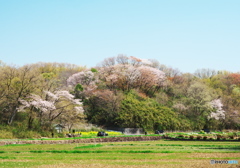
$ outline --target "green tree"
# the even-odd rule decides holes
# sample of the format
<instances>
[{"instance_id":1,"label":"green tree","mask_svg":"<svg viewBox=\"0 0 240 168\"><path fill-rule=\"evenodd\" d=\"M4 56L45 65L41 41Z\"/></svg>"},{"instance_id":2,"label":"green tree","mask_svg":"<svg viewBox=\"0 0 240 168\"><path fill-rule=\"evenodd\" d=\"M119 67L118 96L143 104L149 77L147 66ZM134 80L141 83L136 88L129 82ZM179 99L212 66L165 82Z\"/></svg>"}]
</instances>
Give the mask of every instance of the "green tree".
<instances>
[{"instance_id":1,"label":"green tree","mask_svg":"<svg viewBox=\"0 0 240 168\"><path fill-rule=\"evenodd\" d=\"M194 125L194 129L202 129L207 121L207 117L209 116L211 108L212 108L210 102L217 97L216 96L214 92L214 91L205 84L199 81L194 81L190 86L187 91L187 93L186 104L188 108L188 112L187 116L192 120L195 126Z\"/></svg>"},{"instance_id":2,"label":"green tree","mask_svg":"<svg viewBox=\"0 0 240 168\"><path fill-rule=\"evenodd\" d=\"M29 94L35 90L34 86L35 82L37 82L38 78L32 66L27 65L20 68L13 67L9 66L6 66L1 69L1 86L2 84L1 93L2 93L1 106L2 110L1 115L3 115L3 118L6 119L5 122L10 125L13 121L18 111L18 109L21 103L20 104L20 99L25 97L29 95Z\"/></svg>"},{"instance_id":3,"label":"green tree","mask_svg":"<svg viewBox=\"0 0 240 168\"><path fill-rule=\"evenodd\" d=\"M152 99L148 98L142 97L135 92L131 91L131 92L127 94L125 98L122 102L121 109L119 113L118 122L119 126L126 127L134 127L148 129L152 129L150 130L162 128L163 129L174 130L178 129L180 123L177 119L177 115L170 109L157 103L157 102Z\"/></svg>"},{"instance_id":4,"label":"green tree","mask_svg":"<svg viewBox=\"0 0 240 168\"><path fill-rule=\"evenodd\" d=\"M94 93L89 99L85 99L84 108L89 121L96 124L100 125L109 126L117 126L116 123L116 118L117 118L119 114L118 115L120 108L122 98L123 100L123 96L122 92L114 92L106 89L104 90L100 90Z\"/></svg>"}]
</instances>

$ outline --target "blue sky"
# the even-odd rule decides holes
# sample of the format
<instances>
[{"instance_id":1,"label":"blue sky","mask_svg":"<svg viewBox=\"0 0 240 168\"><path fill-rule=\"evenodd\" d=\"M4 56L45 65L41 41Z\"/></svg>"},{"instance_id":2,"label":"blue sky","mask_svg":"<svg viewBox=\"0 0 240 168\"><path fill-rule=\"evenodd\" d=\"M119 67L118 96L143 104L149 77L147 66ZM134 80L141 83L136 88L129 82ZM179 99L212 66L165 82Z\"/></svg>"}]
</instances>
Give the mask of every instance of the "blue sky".
<instances>
[{"instance_id":1,"label":"blue sky","mask_svg":"<svg viewBox=\"0 0 240 168\"><path fill-rule=\"evenodd\" d=\"M207 68L218 70L227 70L233 72L240 72L240 0L125 0L41 0L37 1L29 0L0 0L0 60L8 64L24 65L24 64L40 62L65 62L89 67L93 67L106 58L116 56L120 54L146 59L156 59L162 64L176 68L183 72L193 72L198 69Z\"/></svg>"}]
</instances>

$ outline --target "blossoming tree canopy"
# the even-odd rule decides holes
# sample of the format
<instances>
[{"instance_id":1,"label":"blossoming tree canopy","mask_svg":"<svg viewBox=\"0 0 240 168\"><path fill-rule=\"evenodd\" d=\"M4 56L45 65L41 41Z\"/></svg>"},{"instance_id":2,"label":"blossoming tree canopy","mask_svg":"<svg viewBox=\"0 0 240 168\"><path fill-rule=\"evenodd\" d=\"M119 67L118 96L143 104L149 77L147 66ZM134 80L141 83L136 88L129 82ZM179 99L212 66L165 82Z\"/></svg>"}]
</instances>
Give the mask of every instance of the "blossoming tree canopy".
<instances>
[{"instance_id":1,"label":"blossoming tree canopy","mask_svg":"<svg viewBox=\"0 0 240 168\"><path fill-rule=\"evenodd\" d=\"M81 71L83 72L79 72L74 74L67 79L67 84L70 86L76 86L78 84L84 85L88 85L93 84L94 77L94 73L91 71Z\"/></svg>"},{"instance_id":2,"label":"blossoming tree canopy","mask_svg":"<svg viewBox=\"0 0 240 168\"><path fill-rule=\"evenodd\" d=\"M100 79L101 79L106 82L107 86L111 89L116 87L121 89L122 90L129 90L134 88L138 88L150 90L157 89L157 87L163 86L165 81L166 81L166 77L164 72L156 68L151 67L146 65L140 64L142 61L138 59L134 58L134 59L136 63L134 64L118 64L111 66L101 67L99 71Z\"/></svg>"},{"instance_id":3,"label":"blossoming tree canopy","mask_svg":"<svg viewBox=\"0 0 240 168\"><path fill-rule=\"evenodd\" d=\"M20 101L22 105L19 109L18 111L21 111L25 109L25 108L29 108L32 106L37 109L43 112L47 112L50 111L55 110L58 108L59 104L63 102L67 102L68 103L63 106L68 106L73 105L76 110L77 108L79 112L83 112L83 108L81 107L82 103L80 99L74 99L74 96L67 91L57 91L54 93L53 93L49 91L45 91L46 95L46 100L43 100L40 96L32 94L33 95L29 96L27 100L25 100L21 99Z\"/></svg>"},{"instance_id":4,"label":"blossoming tree canopy","mask_svg":"<svg viewBox=\"0 0 240 168\"><path fill-rule=\"evenodd\" d=\"M161 84L166 80L165 73L160 70L158 70L158 69L147 66L141 65L143 66L138 67L138 68L141 73L142 80L146 80L148 82L152 81L153 83L157 85Z\"/></svg>"},{"instance_id":5,"label":"blossoming tree canopy","mask_svg":"<svg viewBox=\"0 0 240 168\"><path fill-rule=\"evenodd\" d=\"M212 107L214 111L211 112L209 118L213 118L217 120L221 119L225 119L225 111L222 109L223 105L220 99L214 99L211 103Z\"/></svg>"},{"instance_id":6,"label":"blossoming tree canopy","mask_svg":"<svg viewBox=\"0 0 240 168\"><path fill-rule=\"evenodd\" d=\"M22 106L19 107L18 111L24 111L24 109L34 107L34 108L43 112L52 111L50 110L55 110L56 108L53 102L44 100L42 100L40 96L36 95L30 95L28 99L30 100L25 100L21 99L20 101L22 105Z\"/></svg>"},{"instance_id":7,"label":"blossoming tree canopy","mask_svg":"<svg viewBox=\"0 0 240 168\"><path fill-rule=\"evenodd\" d=\"M63 90L61 90L53 93L49 91L45 91L45 99L43 100L40 96L32 94L25 100L21 99L20 101L21 105L18 110L19 112L28 110L30 118L31 119L37 116L39 117L41 123L42 122L51 122L60 117L63 115L66 119L68 117L72 118L74 116L76 117L80 115L83 115L84 109L83 111L82 103L80 99L74 99L74 96L67 91Z\"/></svg>"}]
</instances>

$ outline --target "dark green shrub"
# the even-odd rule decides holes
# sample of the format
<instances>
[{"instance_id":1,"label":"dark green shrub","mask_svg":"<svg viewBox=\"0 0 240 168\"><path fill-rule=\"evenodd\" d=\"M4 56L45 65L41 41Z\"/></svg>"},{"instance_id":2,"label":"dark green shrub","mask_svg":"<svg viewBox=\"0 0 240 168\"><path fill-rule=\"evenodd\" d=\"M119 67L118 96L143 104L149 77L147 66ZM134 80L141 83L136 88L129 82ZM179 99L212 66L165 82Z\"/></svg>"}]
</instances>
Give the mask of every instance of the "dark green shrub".
<instances>
[{"instance_id":1,"label":"dark green shrub","mask_svg":"<svg viewBox=\"0 0 240 168\"><path fill-rule=\"evenodd\" d=\"M64 138L66 136L62 133L58 133L57 132L56 137L60 138Z\"/></svg>"},{"instance_id":2,"label":"dark green shrub","mask_svg":"<svg viewBox=\"0 0 240 168\"><path fill-rule=\"evenodd\" d=\"M222 137L223 136L218 134L217 136L217 140L220 140Z\"/></svg>"},{"instance_id":3,"label":"dark green shrub","mask_svg":"<svg viewBox=\"0 0 240 168\"><path fill-rule=\"evenodd\" d=\"M197 136L198 141L199 140L202 139L202 136Z\"/></svg>"},{"instance_id":4,"label":"dark green shrub","mask_svg":"<svg viewBox=\"0 0 240 168\"><path fill-rule=\"evenodd\" d=\"M178 135L177 138L182 139L184 138L184 135Z\"/></svg>"},{"instance_id":5,"label":"dark green shrub","mask_svg":"<svg viewBox=\"0 0 240 168\"><path fill-rule=\"evenodd\" d=\"M51 135L52 137L51 132L47 131L41 131L40 133L41 137L51 137Z\"/></svg>"}]
</instances>

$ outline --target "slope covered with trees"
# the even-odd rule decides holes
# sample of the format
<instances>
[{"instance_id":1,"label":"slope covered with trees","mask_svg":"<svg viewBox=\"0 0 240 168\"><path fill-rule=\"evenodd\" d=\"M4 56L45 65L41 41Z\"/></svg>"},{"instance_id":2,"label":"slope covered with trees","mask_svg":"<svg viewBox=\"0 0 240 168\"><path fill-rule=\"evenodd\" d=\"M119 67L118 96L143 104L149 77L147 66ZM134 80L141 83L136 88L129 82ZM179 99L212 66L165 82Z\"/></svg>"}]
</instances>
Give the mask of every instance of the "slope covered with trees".
<instances>
[{"instance_id":1,"label":"slope covered with trees","mask_svg":"<svg viewBox=\"0 0 240 168\"><path fill-rule=\"evenodd\" d=\"M52 63L39 63L17 67L0 63L0 124L5 126L10 125L28 130L43 131L41 130L51 131L53 124L60 124L64 125L70 129L75 125L85 121L102 126L117 127L140 127L145 129L190 130L197 130L205 128L214 129L239 129L240 125L240 73L235 73L224 71L217 71L209 69L196 70L195 74L185 73L181 73L179 70L171 68L161 64L156 60L146 60L119 55L116 57L107 58L96 67L89 69L85 67L70 64Z\"/></svg>"}]
</instances>

